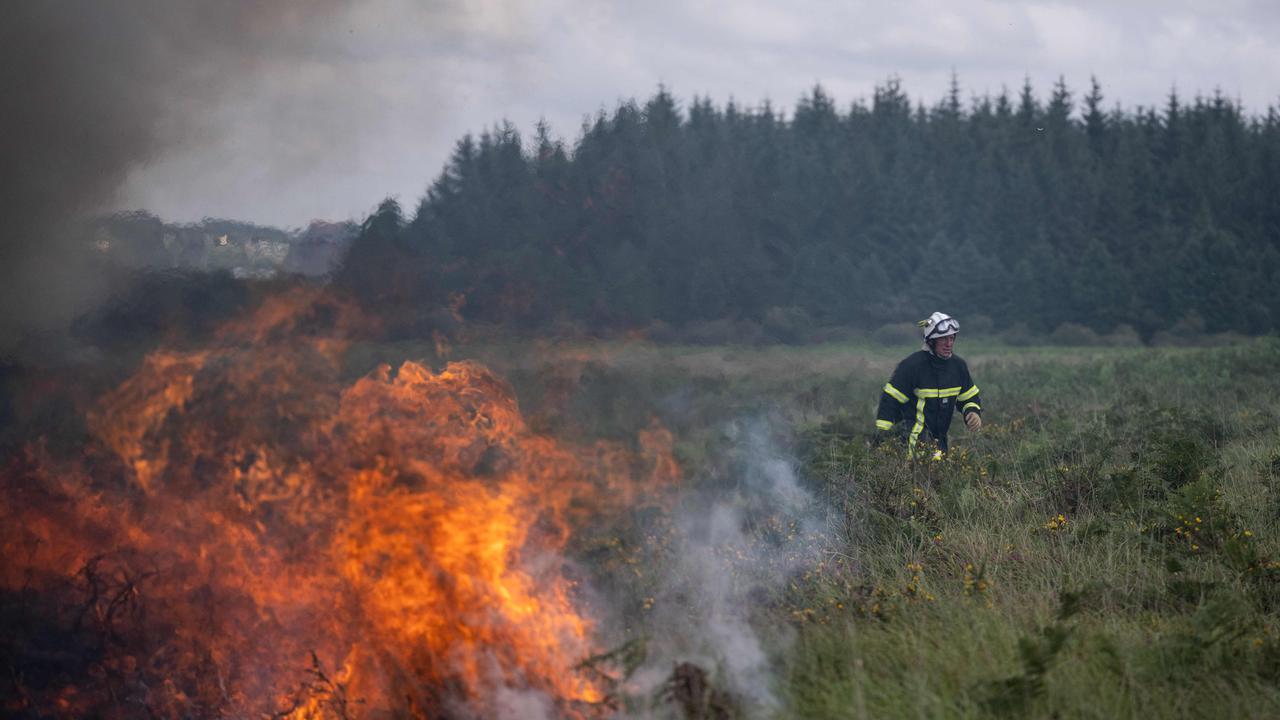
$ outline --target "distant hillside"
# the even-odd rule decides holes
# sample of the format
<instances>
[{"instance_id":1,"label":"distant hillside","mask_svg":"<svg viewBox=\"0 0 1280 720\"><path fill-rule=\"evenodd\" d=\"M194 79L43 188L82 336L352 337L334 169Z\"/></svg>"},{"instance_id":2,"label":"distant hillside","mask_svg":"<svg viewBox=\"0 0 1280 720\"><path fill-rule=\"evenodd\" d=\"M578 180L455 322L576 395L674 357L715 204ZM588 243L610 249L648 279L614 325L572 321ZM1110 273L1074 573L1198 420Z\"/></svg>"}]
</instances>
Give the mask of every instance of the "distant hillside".
<instances>
[{"instance_id":1,"label":"distant hillside","mask_svg":"<svg viewBox=\"0 0 1280 720\"><path fill-rule=\"evenodd\" d=\"M305 229L292 231L223 219L206 219L196 224L170 224L148 213L140 211L113 215L96 221L91 239L96 250L119 264L131 267L204 271L226 270L239 278L270 278L282 273L321 276L331 273L336 267L358 231L358 226L350 222L333 223L314 221Z\"/></svg>"}]
</instances>

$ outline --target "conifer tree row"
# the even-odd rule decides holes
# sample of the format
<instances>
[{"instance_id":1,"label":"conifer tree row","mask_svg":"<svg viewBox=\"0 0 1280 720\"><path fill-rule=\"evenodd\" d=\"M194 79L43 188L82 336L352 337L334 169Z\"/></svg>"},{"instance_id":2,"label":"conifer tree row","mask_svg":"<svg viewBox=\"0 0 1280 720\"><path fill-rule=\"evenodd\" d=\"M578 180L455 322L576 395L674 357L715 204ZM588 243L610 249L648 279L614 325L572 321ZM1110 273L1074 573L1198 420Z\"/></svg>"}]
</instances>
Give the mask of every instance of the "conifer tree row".
<instances>
[{"instance_id":1,"label":"conifer tree row","mask_svg":"<svg viewBox=\"0 0 1280 720\"><path fill-rule=\"evenodd\" d=\"M585 124L570 148L543 123L528 140L508 123L462 141L409 218L390 200L369 219L339 278L358 293L397 308L402 322L432 324L424 309L451 303L468 319L540 331L561 322L597 331L786 316L818 325L868 327L921 317L938 308L962 317L985 315L1004 327L1024 323L1035 333L1072 321L1104 333L1126 323L1146 335L1179 323L1214 331L1267 332L1280 316L1280 111L1254 117L1220 94L1186 101L1171 91L1163 108L1110 109L1096 79L1082 98L1059 79L1045 100L1026 82L1018 92L964 99L958 82L933 106L914 103L895 79L876 88L871 99L842 108L819 86L804 94L788 118L767 103L751 108L696 98L685 108L664 88L643 103L627 102Z\"/></svg>"}]
</instances>

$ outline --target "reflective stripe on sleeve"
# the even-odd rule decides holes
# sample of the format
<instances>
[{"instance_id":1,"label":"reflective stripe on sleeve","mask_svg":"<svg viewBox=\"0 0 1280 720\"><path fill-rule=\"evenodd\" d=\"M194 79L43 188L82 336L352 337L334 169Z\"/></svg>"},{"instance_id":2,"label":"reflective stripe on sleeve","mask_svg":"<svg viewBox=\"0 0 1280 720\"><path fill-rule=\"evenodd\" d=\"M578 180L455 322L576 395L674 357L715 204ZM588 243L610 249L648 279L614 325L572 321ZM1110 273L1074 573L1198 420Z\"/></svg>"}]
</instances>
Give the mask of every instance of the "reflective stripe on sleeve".
<instances>
[{"instance_id":1,"label":"reflective stripe on sleeve","mask_svg":"<svg viewBox=\"0 0 1280 720\"><path fill-rule=\"evenodd\" d=\"M962 412L967 412L972 409L981 411L981 406L977 403L971 402L966 404L962 408Z\"/></svg>"},{"instance_id":2,"label":"reflective stripe on sleeve","mask_svg":"<svg viewBox=\"0 0 1280 720\"><path fill-rule=\"evenodd\" d=\"M916 409L916 421L910 433L909 440L909 450L914 452L918 438L924 426L924 414L925 400L922 396L917 402Z\"/></svg>"},{"instance_id":3,"label":"reflective stripe on sleeve","mask_svg":"<svg viewBox=\"0 0 1280 720\"><path fill-rule=\"evenodd\" d=\"M897 389L890 383L886 383L883 390L899 402L904 404L908 402L907 396Z\"/></svg>"},{"instance_id":4,"label":"reflective stripe on sleeve","mask_svg":"<svg viewBox=\"0 0 1280 720\"><path fill-rule=\"evenodd\" d=\"M882 430L890 430L893 426L893 422L886 420L877 419L875 422L877 429Z\"/></svg>"},{"instance_id":5,"label":"reflective stripe on sleeve","mask_svg":"<svg viewBox=\"0 0 1280 720\"><path fill-rule=\"evenodd\" d=\"M978 386L974 385L967 391L960 395L957 399L962 402L970 399L978 394L979 390Z\"/></svg>"}]
</instances>

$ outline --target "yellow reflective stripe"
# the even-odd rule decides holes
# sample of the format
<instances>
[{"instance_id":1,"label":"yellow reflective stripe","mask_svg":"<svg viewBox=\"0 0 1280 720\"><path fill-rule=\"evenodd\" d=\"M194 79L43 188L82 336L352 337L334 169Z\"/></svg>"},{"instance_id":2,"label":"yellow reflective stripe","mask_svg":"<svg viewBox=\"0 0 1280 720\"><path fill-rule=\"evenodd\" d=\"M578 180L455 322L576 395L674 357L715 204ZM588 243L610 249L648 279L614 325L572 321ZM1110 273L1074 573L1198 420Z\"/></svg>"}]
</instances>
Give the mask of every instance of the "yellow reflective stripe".
<instances>
[{"instance_id":1,"label":"yellow reflective stripe","mask_svg":"<svg viewBox=\"0 0 1280 720\"><path fill-rule=\"evenodd\" d=\"M978 386L974 385L970 389L959 396L957 400L962 402L970 399L978 394L979 390Z\"/></svg>"},{"instance_id":2,"label":"yellow reflective stripe","mask_svg":"<svg viewBox=\"0 0 1280 720\"><path fill-rule=\"evenodd\" d=\"M890 430L893 426L893 422L886 420L877 419L875 423L877 428L881 430Z\"/></svg>"},{"instance_id":3,"label":"yellow reflective stripe","mask_svg":"<svg viewBox=\"0 0 1280 720\"><path fill-rule=\"evenodd\" d=\"M971 402L966 404L962 408L962 412L966 412L972 409L982 410L978 403Z\"/></svg>"},{"instance_id":4,"label":"yellow reflective stripe","mask_svg":"<svg viewBox=\"0 0 1280 720\"><path fill-rule=\"evenodd\" d=\"M917 441L924 425L924 414L925 400L922 396L917 402L916 408L917 412L916 417L916 421L909 435L909 450L914 452Z\"/></svg>"},{"instance_id":5,"label":"yellow reflective stripe","mask_svg":"<svg viewBox=\"0 0 1280 720\"><path fill-rule=\"evenodd\" d=\"M952 388L916 388L913 393L920 398L945 398L960 395L961 387L954 387Z\"/></svg>"},{"instance_id":6,"label":"yellow reflective stripe","mask_svg":"<svg viewBox=\"0 0 1280 720\"><path fill-rule=\"evenodd\" d=\"M899 402L904 404L908 402L907 396L894 387L891 383L886 383L883 390Z\"/></svg>"}]
</instances>

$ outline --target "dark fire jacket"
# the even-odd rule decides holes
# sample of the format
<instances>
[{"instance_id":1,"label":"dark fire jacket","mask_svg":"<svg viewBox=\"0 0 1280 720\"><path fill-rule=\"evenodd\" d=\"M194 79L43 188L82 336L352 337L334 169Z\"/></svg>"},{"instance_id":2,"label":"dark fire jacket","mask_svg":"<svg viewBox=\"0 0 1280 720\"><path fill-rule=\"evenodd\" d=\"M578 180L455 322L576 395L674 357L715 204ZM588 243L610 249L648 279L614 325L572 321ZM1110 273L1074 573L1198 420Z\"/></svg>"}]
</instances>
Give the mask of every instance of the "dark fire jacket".
<instances>
[{"instance_id":1,"label":"dark fire jacket","mask_svg":"<svg viewBox=\"0 0 1280 720\"><path fill-rule=\"evenodd\" d=\"M972 380L965 360L953 354L949 359L941 359L922 349L901 361L883 389L878 408L876 426L878 430L888 431L901 421L911 424L906 436L912 452L925 432L937 441L942 450L947 450L947 434L954 412L982 412L979 390Z\"/></svg>"}]
</instances>

